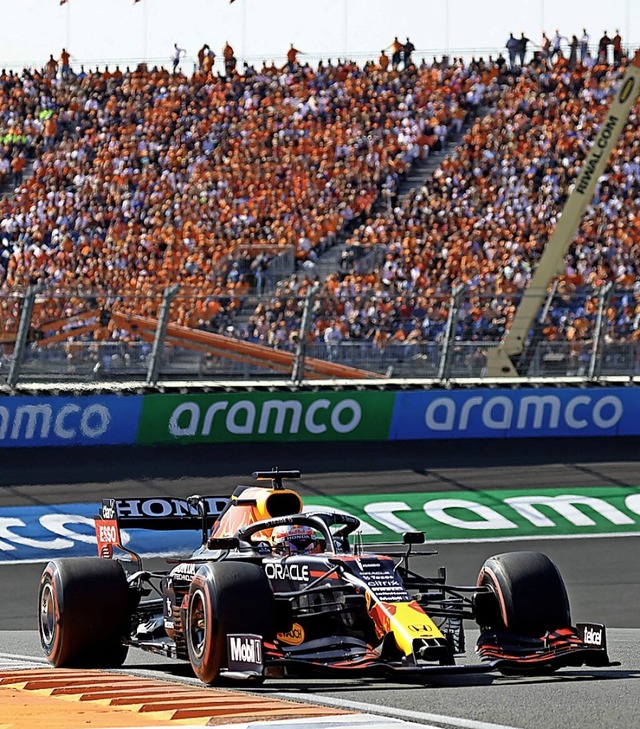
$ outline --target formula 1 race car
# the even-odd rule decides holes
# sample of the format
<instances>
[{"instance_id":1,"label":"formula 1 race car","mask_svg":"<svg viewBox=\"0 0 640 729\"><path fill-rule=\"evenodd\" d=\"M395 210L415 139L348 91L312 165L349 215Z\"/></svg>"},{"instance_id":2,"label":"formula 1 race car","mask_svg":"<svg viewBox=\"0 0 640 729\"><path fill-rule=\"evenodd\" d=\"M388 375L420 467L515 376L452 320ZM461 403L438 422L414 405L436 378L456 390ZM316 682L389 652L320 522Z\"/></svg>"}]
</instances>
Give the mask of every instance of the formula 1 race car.
<instances>
[{"instance_id":1,"label":"formula 1 race car","mask_svg":"<svg viewBox=\"0 0 640 729\"><path fill-rule=\"evenodd\" d=\"M356 517L330 511L303 511L300 495L283 486L283 480L300 477L300 472L275 470L253 473L254 479L271 481L270 487L239 486L229 500L194 496L187 499L104 499L95 526L100 557L50 561L42 574L39 593L39 635L45 655L54 666L114 667L122 664L130 646L189 661L196 675L207 685L231 678L257 683L265 677L336 674L425 678L432 674L499 670L505 673L549 672L564 666L609 666L605 629L602 624L582 624L572 627L566 590L557 568L547 556L532 552L511 552L490 557L481 568L476 586L447 585L444 567L431 577L421 577L409 567L414 556L437 553L415 546L425 543L422 532L405 533L402 545L374 545L366 552L357 532L360 522ZM155 529L199 529L203 543L188 559L168 559L169 569L158 574L143 570L141 558L125 545L121 529L143 527ZM464 619L474 619L481 629L476 649L482 662L475 665L456 665L456 657L465 652Z\"/></svg>"}]
</instances>

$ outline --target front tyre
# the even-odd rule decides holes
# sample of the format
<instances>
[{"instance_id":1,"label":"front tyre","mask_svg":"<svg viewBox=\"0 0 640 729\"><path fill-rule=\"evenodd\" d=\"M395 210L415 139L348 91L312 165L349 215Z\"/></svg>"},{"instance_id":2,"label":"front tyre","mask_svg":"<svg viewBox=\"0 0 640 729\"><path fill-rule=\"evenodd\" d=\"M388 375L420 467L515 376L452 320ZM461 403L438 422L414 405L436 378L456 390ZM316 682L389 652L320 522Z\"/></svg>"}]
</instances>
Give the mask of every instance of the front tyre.
<instances>
[{"instance_id":1,"label":"front tyre","mask_svg":"<svg viewBox=\"0 0 640 729\"><path fill-rule=\"evenodd\" d=\"M540 637L547 632L571 626L569 602L564 582L557 567L546 555L535 552L511 552L493 556L486 560L479 573L478 584L489 586L492 594L488 601L484 596L478 595L478 607L476 619L481 627L507 631L525 636Z\"/></svg>"},{"instance_id":2,"label":"front tyre","mask_svg":"<svg viewBox=\"0 0 640 729\"><path fill-rule=\"evenodd\" d=\"M82 666L87 667L116 667L122 665L127 655L127 647L121 643L129 631L129 612L130 596L126 576L119 562L97 558L75 558L49 561L41 576L38 600L38 626L41 645L47 660L56 667Z\"/></svg>"},{"instance_id":3,"label":"front tyre","mask_svg":"<svg viewBox=\"0 0 640 729\"><path fill-rule=\"evenodd\" d=\"M272 591L263 570L257 565L231 561L204 565L199 569L190 586L185 626L187 648L189 659L195 674L203 682L210 685L219 681L221 670L228 665L227 648L227 635L237 633L254 633L271 640L275 634L275 603Z\"/></svg>"}]
</instances>

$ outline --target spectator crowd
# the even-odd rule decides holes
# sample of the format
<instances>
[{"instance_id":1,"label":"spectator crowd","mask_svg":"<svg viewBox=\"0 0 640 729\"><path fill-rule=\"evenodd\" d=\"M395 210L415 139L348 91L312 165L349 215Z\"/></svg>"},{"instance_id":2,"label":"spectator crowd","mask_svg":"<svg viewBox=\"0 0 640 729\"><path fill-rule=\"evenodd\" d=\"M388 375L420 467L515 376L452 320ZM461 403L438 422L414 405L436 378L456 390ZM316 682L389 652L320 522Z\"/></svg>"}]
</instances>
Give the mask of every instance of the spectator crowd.
<instances>
[{"instance_id":1,"label":"spectator crowd","mask_svg":"<svg viewBox=\"0 0 640 729\"><path fill-rule=\"evenodd\" d=\"M411 68L402 74L344 62L311 67L298 65L214 76L198 71L190 78L163 69L91 72L60 81L47 72L3 73L0 77L2 105L0 118L7 131L21 136L20 150L34 157L33 174L0 202L0 274L5 292L39 282L58 289L135 296L138 313L154 314L157 302L153 295L171 283L213 297L246 293L249 275L231 262L234 256L246 263L246 253L290 247L300 263L315 256L348 222L370 209L383 185L393 185L416 158L441 145L450 125L459 124L466 112L467 73L453 69L444 80L430 71ZM176 318L181 324L198 325L186 308ZM61 311L46 311L42 318L50 319ZM19 150L5 147L5 154L13 157Z\"/></svg>"},{"instance_id":2,"label":"spectator crowd","mask_svg":"<svg viewBox=\"0 0 640 729\"><path fill-rule=\"evenodd\" d=\"M526 62L522 48L508 58L415 62L413 44L395 39L391 59L359 65L345 60L312 66L300 62L293 44L284 67L237 68L233 49L224 51L225 73L213 74L215 55L206 45L191 77L178 70L183 51L176 43L172 70L145 67L72 72L67 55L63 73L51 63L44 70L0 73L0 176L13 192L0 199L0 334L16 331L17 299L10 295L38 282L57 295L44 297L34 312L37 326L100 305L126 312L156 316L163 288L179 283L182 297L172 307L173 322L220 332L233 326L236 337L280 347L292 347L299 337L303 298L313 283L321 285L314 304L310 339L333 347L343 341L370 341L382 350L388 343L436 341L443 336L452 292L464 286L457 337L476 341L500 339L553 228L626 62L623 56L593 58L560 50ZM593 334L598 288L609 280L626 293L611 301L606 313L609 339L640 339L640 140L637 107L571 247L544 333L549 339L585 340ZM479 112L454 153L444 157L431 178L401 201L397 186L414 162L441 148ZM328 247L345 238L350 254L338 270L318 281L317 263ZM275 284L268 271L284 250L293 251L297 272ZM247 292L267 293L242 327L233 323ZM114 339L122 335L109 324L100 336ZM371 251L372 266L357 265Z\"/></svg>"}]
</instances>

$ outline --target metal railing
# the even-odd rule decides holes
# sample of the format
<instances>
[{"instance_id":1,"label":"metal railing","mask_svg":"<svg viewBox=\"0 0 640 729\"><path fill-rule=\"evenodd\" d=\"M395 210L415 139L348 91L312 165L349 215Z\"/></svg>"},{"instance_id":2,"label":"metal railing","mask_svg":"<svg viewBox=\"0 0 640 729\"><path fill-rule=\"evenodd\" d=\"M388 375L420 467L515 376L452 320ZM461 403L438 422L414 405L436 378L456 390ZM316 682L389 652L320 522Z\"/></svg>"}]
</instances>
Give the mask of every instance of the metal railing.
<instances>
[{"instance_id":1,"label":"metal railing","mask_svg":"<svg viewBox=\"0 0 640 729\"><path fill-rule=\"evenodd\" d=\"M379 292L331 296L319 288L313 297L301 298L280 282L276 288L261 297L220 297L211 317L203 313L216 296L197 296L174 287L154 297L125 297L109 292L46 291L36 288L0 296L0 384L12 388L31 382L112 382L133 381L152 386L163 380L226 381L249 379L304 379L304 357L312 357L398 379L426 379L444 382L453 378L483 377L488 349L497 345L520 295L488 294L458 288L448 297L429 300L413 296L395 297ZM590 381L611 377L640 377L640 292L615 290L609 286L570 294L552 290L537 335L533 336L522 376L541 378L575 377ZM297 373L274 372L250 358L228 358L217 349L199 348L170 334L176 323L196 331L206 331L294 353ZM151 327L145 334L126 323L143 308ZM327 327L340 331L332 336Z\"/></svg>"}]
</instances>

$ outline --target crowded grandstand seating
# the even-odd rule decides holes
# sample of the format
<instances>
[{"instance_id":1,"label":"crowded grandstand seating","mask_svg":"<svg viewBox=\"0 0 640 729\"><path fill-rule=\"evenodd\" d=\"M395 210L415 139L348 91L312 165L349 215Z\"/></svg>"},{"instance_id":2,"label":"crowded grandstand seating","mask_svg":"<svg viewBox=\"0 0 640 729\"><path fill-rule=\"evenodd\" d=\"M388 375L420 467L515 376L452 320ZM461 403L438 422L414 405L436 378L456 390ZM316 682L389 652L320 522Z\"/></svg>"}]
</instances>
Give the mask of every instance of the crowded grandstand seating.
<instances>
[{"instance_id":1,"label":"crowded grandstand seating","mask_svg":"<svg viewBox=\"0 0 640 729\"><path fill-rule=\"evenodd\" d=\"M501 76L501 92L490 113L477 120L455 152L444 159L432 178L391 211L381 209L365 218L347 241L355 247L381 246L385 258L375 270L358 275L353 270L326 278L319 296L314 337L321 342L324 330L336 321L342 340L376 340L381 343L442 340L453 290L464 285L456 337L464 341L500 340L566 199L569 186L602 119L615 84L624 71L600 65L588 72L580 66L571 72L562 59L552 68L531 66L518 75ZM572 245L543 331L547 340L583 341L593 337L600 286L609 281L617 287L606 308L606 336L609 341L640 340L640 139L637 105L610 167ZM253 318L253 331L260 330L260 319L280 312L291 291L285 285L271 307Z\"/></svg>"},{"instance_id":2,"label":"crowded grandstand seating","mask_svg":"<svg viewBox=\"0 0 640 729\"><path fill-rule=\"evenodd\" d=\"M292 246L299 262L319 254L351 220L370 210L382 185L399 177L417 156L439 143L435 128L443 135L466 114L467 94L475 82L464 68L442 73L412 69L400 75L345 63L284 71L273 67L239 77L173 75L162 69L90 73L60 81L37 73L1 76L3 125L30 126L29 145L35 155L34 174L0 203L0 273L4 293L41 281L50 289L135 297L115 303L146 315L157 312L158 294L169 284L180 283L182 291L208 295L211 301L231 296L235 306L250 284L251 260L240 275L232 262L235 249L259 251L260 246ZM200 326L210 313L187 306L172 312L178 323ZM62 298L35 314L44 321L66 313L70 302Z\"/></svg>"},{"instance_id":3,"label":"crowded grandstand seating","mask_svg":"<svg viewBox=\"0 0 640 729\"><path fill-rule=\"evenodd\" d=\"M217 330L231 326L238 337L279 347L293 346L299 333L302 298L315 278L315 262L342 234L358 257L371 250L379 257L374 267L347 266L323 279L314 305L311 338L318 342L369 341L382 349L390 343L436 341L443 335L453 289L465 284L457 337L472 340L499 340L561 209L570 183L606 108L611 88L622 72L602 65L570 71L561 59L553 68L529 66L516 76L494 63L427 63L401 71L382 71L373 64L338 63L284 70L268 67L242 76L174 75L163 69L98 71L58 80L33 72L0 75L0 133L4 137L3 160L21 153L33 157L33 172L0 202L0 330L15 331L18 314L16 293L37 282L56 294L37 301L34 326L98 306L156 316L164 287L178 282L182 294L171 309L173 322ZM638 338L640 329L639 242L640 141L637 109L570 251L545 330L548 339L585 339L592 336L599 286L609 280L628 292L610 300L607 333L612 338ZM444 158L432 178L402 201L386 196L415 160L443 146L452 129L459 131L466 116L483 105L492 108L470 128L458 150ZM233 323L245 295L263 283L260 271L286 247L294 250L298 270L261 301L245 325ZM100 336L115 339L123 334L106 327Z\"/></svg>"}]
</instances>

